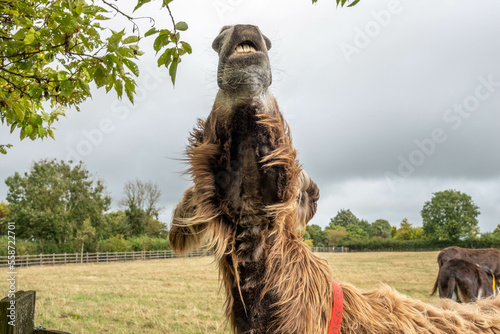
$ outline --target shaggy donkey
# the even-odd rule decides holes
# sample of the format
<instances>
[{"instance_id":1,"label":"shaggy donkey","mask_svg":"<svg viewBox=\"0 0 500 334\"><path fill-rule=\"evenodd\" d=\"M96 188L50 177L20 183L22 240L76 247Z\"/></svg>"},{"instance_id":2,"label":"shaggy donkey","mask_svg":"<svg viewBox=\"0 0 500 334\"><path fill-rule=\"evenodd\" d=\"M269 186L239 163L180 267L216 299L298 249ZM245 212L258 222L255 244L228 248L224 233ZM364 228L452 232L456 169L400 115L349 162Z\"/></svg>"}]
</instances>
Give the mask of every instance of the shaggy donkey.
<instances>
[{"instance_id":1,"label":"shaggy donkey","mask_svg":"<svg viewBox=\"0 0 500 334\"><path fill-rule=\"evenodd\" d=\"M449 298L459 302L473 302L485 297L491 296L494 292L493 287L495 277L489 268L473 263L467 260L459 259L451 259L443 264L440 268L436 282L437 288L440 298ZM433 289L431 296L435 293L437 289Z\"/></svg>"},{"instance_id":2,"label":"shaggy donkey","mask_svg":"<svg viewBox=\"0 0 500 334\"><path fill-rule=\"evenodd\" d=\"M317 186L307 175L298 163L289 130L273 96L268 89L271 82L271 71L267 52L272 44L254 25L225 26L213 43L213 48L220 54L217 79L219 90L212 111L206 120L201 120L192 134L187 150L187 159L193 182L174 211L172 225L169 236L172 247L177 253L186 253L205 244L214 251L226 297L226 313L235 334L326 334L332 310L332 272L326 261L312 253L301 239L301 231L314 214L319 193ZM472 307L444 302L441 308L408 298L387 287L365 292L345 283L341 285L344 295L344 313L341 324L341 333L411 334L416 333L500 333L500 299L481 301Z\"/></svg>"}]
</instances>

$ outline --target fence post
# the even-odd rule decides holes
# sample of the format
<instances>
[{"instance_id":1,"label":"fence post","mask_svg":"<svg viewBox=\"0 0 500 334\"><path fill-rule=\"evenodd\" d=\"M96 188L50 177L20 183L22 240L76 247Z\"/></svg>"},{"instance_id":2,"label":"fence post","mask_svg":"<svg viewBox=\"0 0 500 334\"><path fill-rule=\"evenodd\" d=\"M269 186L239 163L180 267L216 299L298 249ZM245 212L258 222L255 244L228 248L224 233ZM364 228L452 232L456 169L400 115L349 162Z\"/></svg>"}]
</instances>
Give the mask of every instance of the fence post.
<instances>
[{"instance_id":1,"label":"fence post","mask_svg":"<svg viewBox=\"0 0 500 334\"><path fill-rule=\"evenodd\" d=\"M86 262L88 265L88 252L86 252Z\"/></svg>"},{"instance_id":2,"label":"fence post","mask_svg":"<svg viewBox=\"0 0 500 334\"><path fill-rule=\"evenodd\" d=\"M52 260L54 266L55 264L55 253L53 253L53 255Z\"/></svg>"},{"instance_id":3,"label":"fence post","mask_svg":"<svg viewBox=\"0 0 500 334\"><path fill-rule=\"evenodd\" d=\"M64 253L64 264L66 264L67 260L67 255L68 254Z\"/></svg>"},{"instance_id":4,"label":"fence post","mask_svg":"<svg viewBox=\"0 0 500 334\"><path fill-rule=\"evenodd\" d=\"M107 250L106 255L106 262L108 262L108 253L109 253Z\"/></svg>"},{"instance_id":5,"label":"fence post","mask_svg":"<svg viewBox=\"0 0 500 334\"><path fill-rule=\"evenodd\" d=\"M97 252L96 261L98 264L99 262L99 252Z\"/></svg>"},{"instance_id":6,"label":"fence post","mask_svg":"<svg viewBox=\"0 0 500 334\"><path fill-rule=\"evenodd\" d=\"M40 260L40 266L44 265L43 264L42 259L42 253L39 254Z\"/></svg>"}]
</instances>

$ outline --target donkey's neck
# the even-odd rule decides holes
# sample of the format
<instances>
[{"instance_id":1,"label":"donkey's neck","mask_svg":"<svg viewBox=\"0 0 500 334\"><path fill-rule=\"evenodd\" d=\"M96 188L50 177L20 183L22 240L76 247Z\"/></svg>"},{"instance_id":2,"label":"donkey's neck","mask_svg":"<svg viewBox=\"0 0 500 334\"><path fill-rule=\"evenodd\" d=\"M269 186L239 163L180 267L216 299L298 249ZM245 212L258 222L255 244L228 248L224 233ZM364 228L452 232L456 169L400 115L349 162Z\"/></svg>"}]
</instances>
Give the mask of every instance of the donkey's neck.
<instances>
[{"instance_id":1,"label":"donkey's neck","mask_svg":"<svg viewBox=\"0 0 500 334\"><path fill-rule=\"evenodd\" d=\"M264 279L266 271L266 261L267 253L269 248L266 241L266 237L269 233L268 229L268 225L256 225L247 227L237 226L234 251L238 262L237 267L239 282L239 289L236 280L231 292L234 300L233 309L238 334L242 333L249 334L257 334L266 333L271 326L274 318L272 314L272 304L278 301L269 294L265 298L261 298L265 283Z\"/></svg>"}]
</instances>

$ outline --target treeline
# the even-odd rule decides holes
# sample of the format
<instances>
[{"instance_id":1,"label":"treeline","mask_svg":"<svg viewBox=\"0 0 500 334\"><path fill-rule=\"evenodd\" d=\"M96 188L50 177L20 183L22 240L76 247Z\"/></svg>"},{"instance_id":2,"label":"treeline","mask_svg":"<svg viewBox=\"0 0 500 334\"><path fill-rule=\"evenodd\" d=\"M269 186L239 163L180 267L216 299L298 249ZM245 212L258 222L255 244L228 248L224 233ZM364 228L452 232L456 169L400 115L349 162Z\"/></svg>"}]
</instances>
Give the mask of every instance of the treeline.
<instances>
[{"instance_id":1,"label":"treeline","mask_svg":"<svg viewBox=\"0 0 500 334\"><path fill-rule=\"evenodd\" d=\"M120 202L122 210L110 212L111 198L107 195L103 181L93 176L82 163L76 164L53 160L42 160L33 164L28 172L23 175L16 173L4 180L8 187L7 202L0 202L0 255L6 255L8 250L8 222L13 223L18 254L132 251L165 250L170 249L167 226L159 220L161 191L155 183L136 180L126 182ZM452 245L475 248L500 247L500 225L492 232L480 233L477 218L480 211L468 195L455 190L446 190L432 194L432 199L425 203L421 211L423 227L414 227L405 217L397 227L382 218L372 222L357 218L350 210L340 210L324 229L317 225L307 225L303 240L310 246L323 247L345 246L353 250L436 250Z\"/></svg>"},{"instance_id":2,"label":"treeline","mask_svg":"<svg viewBox=\"0 0 500 334\"><path fill-rule=\"evenodd\" d=\"M363 219L359 219L349 210L340 210L337 214L324 229L317 225L308 225L303 238L310 247L346 247L354 251L380 251L384 250L399 251L437 250L454 245L467 248L484 248L495 247L500 248L500 225L493 231L480 234L477 225L477 221L474 223L470 216L462 215L457 216L467 217L467 222L461 222L456 219L456 213L461 208L445 209L449 206L455 206L456 202L447 203L441 200L438 205L442 208L438 218L431 216L426 216L426 212L432 205L432 200L425 204L421 213L425 217L423 227L415 227L405 217L400 223L398 227L392 226L387 220L379 219L371 223ZM441 196L441 193L436 193L433 198ZM454 229L448 225L460 227ZM480 213L476 207L475 212Z\"/></svg>"},{"instance_id":3,"label":"treeline","mask_svg":"<svg viewBox=\"0 0 500 334\"><path fill-rule=\"evenodd\" d=\"M111 197L107 195L103 181L93 176L82 163L75 164L52 160L42 160L33 164L30 170L23 175L16 173L4 180L8 187L7 202L0 203L0 256L7 253L8 231L7 226L8 222L13 222L16 241L17 254L64 253L87 252L162 250L170 249L167 226L158 219L160 211L159 202L162 193L156 184L138 180L128 181L124 186L123 197L120 202L122 210L110 212Z\"/></svg>"}]
</instances>

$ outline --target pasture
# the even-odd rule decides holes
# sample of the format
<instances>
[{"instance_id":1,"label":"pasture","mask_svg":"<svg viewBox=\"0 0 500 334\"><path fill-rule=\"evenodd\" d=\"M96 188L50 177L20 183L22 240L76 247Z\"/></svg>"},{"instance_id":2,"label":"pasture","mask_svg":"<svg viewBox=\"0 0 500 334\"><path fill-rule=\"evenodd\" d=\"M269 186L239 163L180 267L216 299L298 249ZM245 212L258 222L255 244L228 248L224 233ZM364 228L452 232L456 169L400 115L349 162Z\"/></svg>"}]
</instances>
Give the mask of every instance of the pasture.
<instances>
[{"instance_id":1,"label":"pasture","mask_svg":"<svg viewBox=\"0 0 500 334\"><path fill-rule=\"evenodd\" d=\"M201 257L116 263L18 268L17 283L18 290L36 290L37 296L35 325L80 334L118 333L123 334L162 333L177 334L231 333L225 326L223 312L224 294L219 289L218 274L212 257ZM438 270L436 259L438 252L395 253L391 252L371 252L367 253L317 253L328 260L337 281L349 282L362 289L373 289L384 283L411 297L435 304L438 297L429 297ZM0 285L3 297L7 295L7 280L2 278ZM7 279L7 269L1 269L0 274Z\"/></svg>"}]
</instances>

